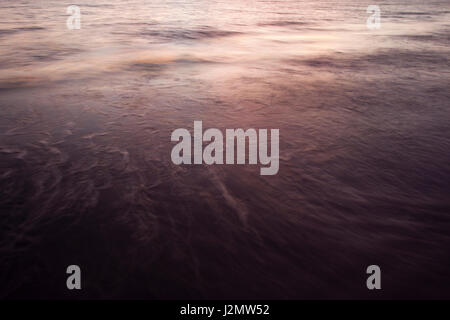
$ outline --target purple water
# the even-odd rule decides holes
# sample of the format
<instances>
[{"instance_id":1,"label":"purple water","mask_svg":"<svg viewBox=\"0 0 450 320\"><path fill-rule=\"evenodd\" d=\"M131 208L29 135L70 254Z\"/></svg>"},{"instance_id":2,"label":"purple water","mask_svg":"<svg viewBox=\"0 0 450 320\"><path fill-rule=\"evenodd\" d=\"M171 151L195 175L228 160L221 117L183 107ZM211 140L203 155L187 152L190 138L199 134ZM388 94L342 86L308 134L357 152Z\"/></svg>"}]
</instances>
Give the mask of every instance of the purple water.
<instances>
[{"instance_id":1,"label":"purple water","mask_svg":"<svg viewBox=\"0 0 450 320\"><path fill-rule=\"evenodd\" d=\"M382 24L378 31L366 28L368 1L291 1L187 0L163 1L81 0L76 3L81 9L81 30L68 30L66 7L72 3L61 1L0 0L0 298L256 298L450 298L450 58L450 2L446 1L380 1ZM280 170L276 176L261 176L257 165L176 166L170 159L172 131L180 127L192 130L194 120L202 120L204 128L280 128ZM66 289L66 266L74 264L82 267L83 290L75 292ZM366 266L378 264L382 271L382 291L366 290Z\"/></svg>"}]
</instances>

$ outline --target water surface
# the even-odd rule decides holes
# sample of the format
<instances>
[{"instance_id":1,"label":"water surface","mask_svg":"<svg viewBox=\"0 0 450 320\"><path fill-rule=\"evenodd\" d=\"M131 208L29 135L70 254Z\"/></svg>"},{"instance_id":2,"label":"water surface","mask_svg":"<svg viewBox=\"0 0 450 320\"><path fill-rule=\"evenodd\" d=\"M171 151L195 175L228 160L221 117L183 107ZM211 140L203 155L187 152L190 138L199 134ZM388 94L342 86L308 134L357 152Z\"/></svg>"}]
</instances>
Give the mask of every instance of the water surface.
<instances>
[{"instance_id":1,"label":"water surface","mask_svg":"<svg viewBox=\"0 0 450 320\"><path fill-rule=\"evenodd\" d=\"M379 1L383 23L378 31L366 28L368 1L294 1L184 0L166 1L80 0L81 30L67 30L66 1L1 1L0 13L0 296L10 298L309 298L450 298L450 199L450 138L449 79L450 9L448 1ZM280 170L277 176L259 176L259 166L175 166L170 159L170 133L178 127L192 130L194 120L202 120L204 128L280 128ZM75 293L65 289L66 266L79 264L83 273L83 291ZM365 286L367 265L378 264L382 270L382 293L369 292Z\"/></svg>"}]
</instances>

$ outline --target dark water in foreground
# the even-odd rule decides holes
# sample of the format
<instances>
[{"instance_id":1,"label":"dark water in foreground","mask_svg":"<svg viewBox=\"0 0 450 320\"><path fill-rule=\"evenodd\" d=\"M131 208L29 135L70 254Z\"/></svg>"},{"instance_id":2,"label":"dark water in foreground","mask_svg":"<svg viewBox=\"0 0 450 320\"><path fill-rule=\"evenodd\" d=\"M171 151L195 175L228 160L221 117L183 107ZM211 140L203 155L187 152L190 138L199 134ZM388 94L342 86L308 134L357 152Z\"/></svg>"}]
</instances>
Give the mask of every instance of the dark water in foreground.
<instances>
[{"instance_id":1,"label":"dark water in foreground","mask_svg":"<svg viewBox=\"0 0 450 320\"><path fill-rule=\"evenodd\" d=\"M66 3L59 1L21 1L0 1L0 297L83 298L415 298L450 297L450 126L449 83L450 6L448 1L381 1L382 28L374 31L366 29L368 1L118 1L78 1L82 14L82 30L66 30ZM170 159L170 133L177 128L192 128L194 120L202 120L205 128L280 128L280 170L277 176L259 176L259 166L174 166ZM65 286L65 268L73 263L82 267L82 292L69 292ZM369 292L365 286L366 266L377 263L382 269L382 293Z\"/></svg>"}]
</instances>

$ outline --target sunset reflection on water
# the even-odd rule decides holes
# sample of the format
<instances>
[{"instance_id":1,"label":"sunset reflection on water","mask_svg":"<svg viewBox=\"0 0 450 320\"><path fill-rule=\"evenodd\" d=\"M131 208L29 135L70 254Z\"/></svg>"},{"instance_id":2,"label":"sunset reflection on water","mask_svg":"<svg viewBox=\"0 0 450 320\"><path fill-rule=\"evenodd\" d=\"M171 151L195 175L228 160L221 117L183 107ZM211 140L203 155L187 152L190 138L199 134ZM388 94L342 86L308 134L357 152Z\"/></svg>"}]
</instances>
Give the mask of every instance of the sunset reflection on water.
<instances>
[{"instance_id":1,"label":"sunset reflection on water","mask_svg":"<svg viewBox=\"0 0 450 320\"><path fill-rule=\"evenodd\" d=\"M0 284L0 297L70 297L59 285L65 266L76 262L87 270L84 298L362 298L370 296L362 281L366 266L377 262L386 271L383 280L390 285L383 288L384 298L450 297L448 282L450 160L449 57L449 10L442 1L381 1L381 29L369 30L366 25L368 1L187 1L114 0L78 1L81 12L81 30L68 30L65 1L0 1L0 190ZM204 128L276 128L280 130L280 172L271 178L260 176L258 166L175 166L170 159L170 133L179 127L191 130L195 120L202 120Z\"/></svg>"}]
</instances>

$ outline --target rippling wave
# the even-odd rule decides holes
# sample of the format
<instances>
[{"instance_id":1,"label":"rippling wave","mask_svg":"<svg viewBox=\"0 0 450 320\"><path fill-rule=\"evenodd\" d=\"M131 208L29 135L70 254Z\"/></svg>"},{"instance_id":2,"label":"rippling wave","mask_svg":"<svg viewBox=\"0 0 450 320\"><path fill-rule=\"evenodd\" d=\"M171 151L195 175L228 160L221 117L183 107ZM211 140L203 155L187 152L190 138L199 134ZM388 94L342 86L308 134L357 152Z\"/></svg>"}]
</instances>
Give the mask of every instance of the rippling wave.
<instances>
[{"instance_id":1,"label":"rippling wave","mask_svg":"<svg viewBox=\"0 0 450 320\"><path fill-rule=\"evenodd\" d=\"M0 298L74 298L65 287L65 267L75 263L83 269L83 298L372 298L365 286L366 266L378 263L383 271L383 298L450 298L450 215L449 11L447 1L381 1L382 28L370 31L366 27L368 1L163 1L81 0L81 30L66 29L66 3L53 0L1 1L0 48ZM277 176L260 176L258 166L175 166L170 159L170 133L177 128L192 128L194 120L202 120L204 128L280 128L280 170Z\"/></svg>"}]
</instances>

